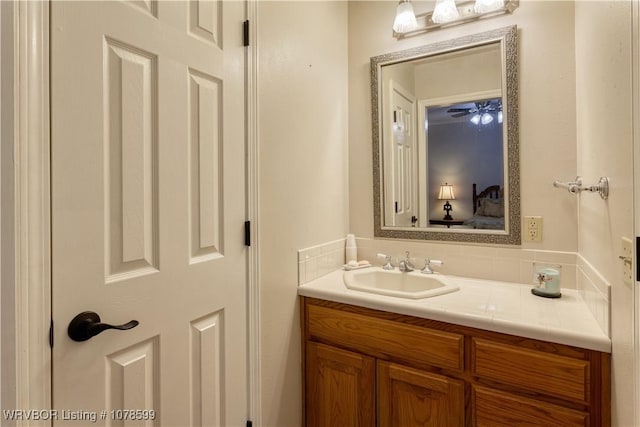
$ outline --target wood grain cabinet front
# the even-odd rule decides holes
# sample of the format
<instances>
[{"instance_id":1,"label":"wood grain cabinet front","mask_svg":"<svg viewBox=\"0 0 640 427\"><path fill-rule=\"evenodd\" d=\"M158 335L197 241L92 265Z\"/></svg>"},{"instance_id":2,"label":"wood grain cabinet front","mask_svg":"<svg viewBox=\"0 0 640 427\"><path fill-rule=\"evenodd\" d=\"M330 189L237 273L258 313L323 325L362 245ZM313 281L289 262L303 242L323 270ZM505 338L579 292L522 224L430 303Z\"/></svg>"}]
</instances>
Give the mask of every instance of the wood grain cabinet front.
<instances>
[{"instance_id":1,"label":"wood grain cabinet front","mask_svg":"<svg viewBox=\"0 0 640 427\"><path fill-rule=\"evenodd\" d=\"M409 316L311 298L302 298L304 419L307 426L332 426L447 427L470 426L488 427L513 426L557 426L610 427L610 355L601 352Z\"/></svg>"},{"instance_id":2,"label":"wood grain cabinet front","mask_svg":"<svg viewBox=\"0 0 640 427\"><path fill-rule=\"evenodd\" d=\"M408 427L437 426L464 427L464 385L462 381L431 373L383 361L377 361L377 390L378 426L385 427L395 427L399 426Z\"/></svg>"},{"instance_id":3,"label":"wood grain cabinet front","mask_svg":"<svg viewBox=\"0 0 640 427\"><path fill-rule=\"evenodd\" d=\"M474 400L473 400L476 423L477 427L500 427L527 426L546 426L553 427L557 426L568 427L589 426L589 414L585 412L562 407L554 404L494 390L476 385L474 389Z\"/></svg>"},{"instance_id":4,"label":"wood grain cabinet front","mask_svg":"<svg viewBox=\"0 0 640 427\"><path fill-rule=\"evenodd\" d=\"M354 426L371 427L375 425L375 360L371 357L313 342L308 342L306 346L306 370L307 426L314 427Z\"/></svg>"}]
</instances>

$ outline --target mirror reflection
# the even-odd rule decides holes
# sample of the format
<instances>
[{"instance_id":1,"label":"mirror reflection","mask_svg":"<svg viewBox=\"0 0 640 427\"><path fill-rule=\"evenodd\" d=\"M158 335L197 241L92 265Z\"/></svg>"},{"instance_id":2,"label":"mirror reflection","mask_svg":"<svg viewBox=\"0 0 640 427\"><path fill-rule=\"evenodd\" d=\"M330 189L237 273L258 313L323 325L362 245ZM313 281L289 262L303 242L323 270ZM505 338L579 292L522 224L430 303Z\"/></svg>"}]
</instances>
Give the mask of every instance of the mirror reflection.
<instances>
[{"instance_id":1,"label":"mirror reflection","mask_svg":"<svg viewBox=\"0 0 640 427\"><path fill-rule=\"evenodd\" d=\"M501 230L505 230L503 189L504 185L503 125L502 102L500 97L444 106L426 107L424 111L427 159L427 175L424 214L425 220L419 226L437 226Z\"/></svg>"},{"instance_id":2,"label":"mirror reflection","mask_svg":"<svg viewBox=\"0 0 640 427\"><path fill-rule=\"evenodd\" d=\"M372 94L373 98L375 203L376 236L519 244L519 176L517 125L517 81L515 43L515 26L462 39L372 58Z\"/></svg>"}]
</instances>

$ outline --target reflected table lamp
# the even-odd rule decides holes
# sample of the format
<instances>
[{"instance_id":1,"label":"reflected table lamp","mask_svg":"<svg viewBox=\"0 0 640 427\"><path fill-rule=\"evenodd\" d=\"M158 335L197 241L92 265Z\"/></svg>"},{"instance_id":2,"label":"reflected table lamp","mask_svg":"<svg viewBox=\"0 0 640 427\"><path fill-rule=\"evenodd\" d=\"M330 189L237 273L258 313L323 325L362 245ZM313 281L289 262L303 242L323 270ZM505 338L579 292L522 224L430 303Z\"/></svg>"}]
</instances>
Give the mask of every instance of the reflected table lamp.
<instances>
[{"instance_id":1,"label":"reflected table lamp","mask_svg":"<svg viewBox=\"0 0 640 427\"><path fill-rule=\"evenodd\" d=\"M452 211L452 207L448 200L455 200L455 196L453 190L453 186L446 183L440 186L440 192L439 190L438 200L445 200L444 208L443 209L446 213L443 219L446 220L453 220L452 216L450 215L450 211Z\"/></svg>"}]
</instances>

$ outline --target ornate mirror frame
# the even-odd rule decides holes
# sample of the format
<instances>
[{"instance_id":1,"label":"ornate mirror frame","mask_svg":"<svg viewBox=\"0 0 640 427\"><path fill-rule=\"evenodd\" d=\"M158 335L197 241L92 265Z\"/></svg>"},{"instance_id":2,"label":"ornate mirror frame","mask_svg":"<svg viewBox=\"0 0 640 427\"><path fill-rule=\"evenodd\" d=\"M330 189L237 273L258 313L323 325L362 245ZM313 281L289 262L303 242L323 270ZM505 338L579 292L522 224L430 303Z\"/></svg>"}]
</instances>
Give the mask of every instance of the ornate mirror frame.
<instances>
[{"instance_id":1,"label":"ornate mirror frame","mask_svg":"<svg viewBox=\"0 0 640 427\"><path fill-rule=\"evenodd\" d=\"M517 26L503 28L382 55L370 58L372 112L374 209L374 237L429 240L476 243L521 245L520 178L518 108L518 77ZM508 197L507 221L504 230L451 229L390 227L384 225L382 150L381 94L380 81L382 66L462 50L497 42L501 43L503 104L506 113L507 163L505 182L509 183L504 195Z\"/></svg>"}]
</instances>

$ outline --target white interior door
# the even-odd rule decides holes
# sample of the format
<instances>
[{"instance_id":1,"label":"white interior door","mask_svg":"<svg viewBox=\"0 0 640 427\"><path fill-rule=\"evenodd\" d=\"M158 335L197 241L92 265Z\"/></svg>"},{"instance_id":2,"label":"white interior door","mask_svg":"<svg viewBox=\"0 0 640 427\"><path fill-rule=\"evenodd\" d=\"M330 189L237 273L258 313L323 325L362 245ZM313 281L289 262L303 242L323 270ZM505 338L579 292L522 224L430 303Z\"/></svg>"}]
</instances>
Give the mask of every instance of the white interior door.
<instances>
[{"instance_id":1,"label":"white interior door","mask_svg":"<svg viewBox=\"0 0 640 427\"><path fill-rule=\"evenodd\" d=\"M172 2L151 0L130 2L53 2L51 7L52 205L52 274L54 331L53 364L53 405L59 412L57 425L92 425L223 426L244 425L247 418L247 251L244 246L245 190L244 50L241 36L245 10L244 1L188 1ZM81 343L67 337L67 327L74 316L85 311L97 312L104 323L120 325L136 319L140 324L129 331L107 330ZM155 418L131 423L133 418ZM118 410L154 410L134 413ZM86 418L96 415L95 423Z\"/></svg>"},{"instance_id":2,"label":"white interior door","mask_svg":"<svg viewBox=\"0 0 640 427\"><path fill-rule=\"evenodd\" d=\"M389 160L385 165L385 195L389 195L389 200L385 203L386 213L385 218L392 218L392 222L385 221L385 225L408 227L416 225L418 212L417 201L417 149L416 126L416 104L415 97L407 91L401 88L396 82L390 81L390 110L392 114L388 119L391 125L386 128L390 130L386 140L392 142L386 150L385 159Z\"/></svg>"}]
</instances>

